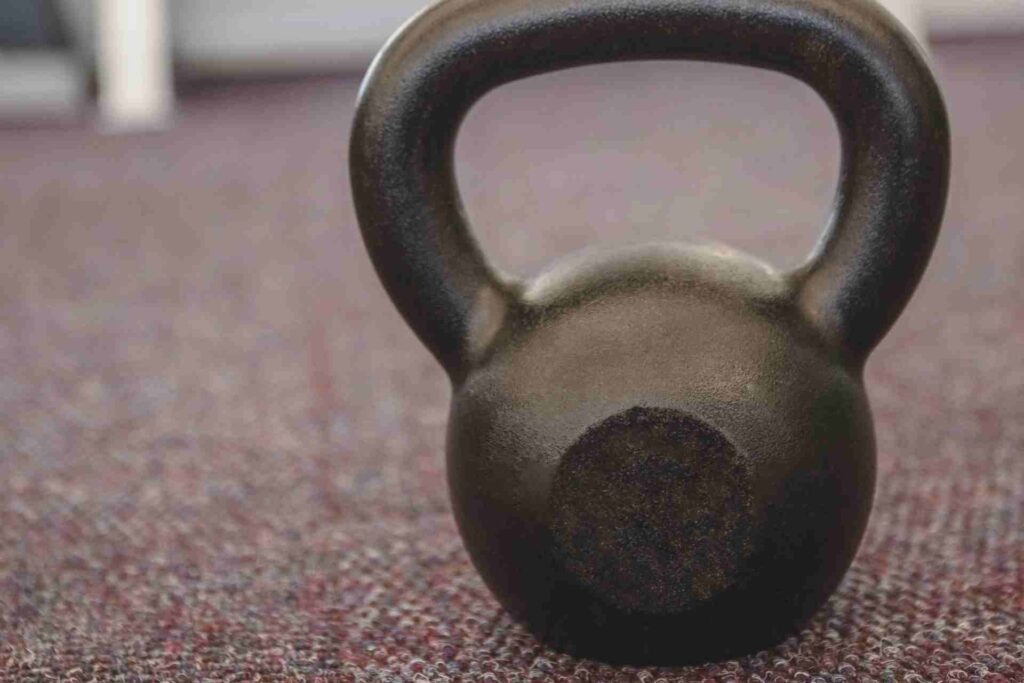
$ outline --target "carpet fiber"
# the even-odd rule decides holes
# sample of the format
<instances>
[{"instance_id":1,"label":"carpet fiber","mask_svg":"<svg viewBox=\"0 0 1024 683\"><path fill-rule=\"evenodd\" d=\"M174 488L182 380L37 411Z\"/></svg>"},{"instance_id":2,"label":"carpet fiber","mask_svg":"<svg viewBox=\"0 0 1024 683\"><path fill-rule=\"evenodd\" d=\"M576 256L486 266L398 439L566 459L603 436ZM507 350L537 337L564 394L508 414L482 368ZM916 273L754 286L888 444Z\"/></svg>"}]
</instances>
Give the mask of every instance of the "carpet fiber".
<instances>
[{"instance_id":1,"label":"carpet fiber","mask_svg":"<svg viewBox=\"0 0 1024 683\"><path fill-rule=\"evenodd\" d=\"M558 654L537 643L496 605L467 560L450 517L442 447L448 391L443 374L398 318L376 280L359 239L347 185L344 144L358 81L344 78L191 87L183 93L174 127L158 135L99 136L89 127L0 129L0 681L700 681L1023 681L1024 673L1024 236L1024 39L939 45L934 56L952 114L955 165L948 219L931 268L911 307L873 357L866 372L879 441L878 492L873 517L857 560L836 594L802 632L775 648L743 659L687 669L614 668ZM719 239L785 267L808 253L827 214L838 165L838 138L824 105L805 87L782 76L722 65L647 63L587 68L516 83L487 98L470 116L459 146L461 187L483 243L498 264L521 273L585 244L674 239Z\"/></svg>"}]
</instances>

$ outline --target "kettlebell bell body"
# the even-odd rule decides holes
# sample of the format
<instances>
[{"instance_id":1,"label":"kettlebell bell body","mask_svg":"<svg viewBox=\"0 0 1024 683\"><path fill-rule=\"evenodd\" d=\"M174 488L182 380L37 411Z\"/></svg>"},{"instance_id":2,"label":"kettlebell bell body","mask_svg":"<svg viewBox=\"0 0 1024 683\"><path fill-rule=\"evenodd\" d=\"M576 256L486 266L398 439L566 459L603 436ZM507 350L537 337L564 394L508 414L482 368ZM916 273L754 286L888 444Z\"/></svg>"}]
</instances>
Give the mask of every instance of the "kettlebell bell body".
<instances>
[{"instance_id":1,"label":"kettlebell bell body","mask_svg":"<svg viewBox=\"0 0 1024 683\"><path fill-rule=\"evenodd\" d=\"M949 158L948 127L939 90L914 44L885 12L867 0L447 0L422 12L392 39L372 66L360 97L352 138L351 169L356 206L366 245L387 290L410 325L447 370L454 388L448 435L449 487L458 526L475 565L499 601L540 637L566 651L611 662L686 663L733 656L768 646L790 634L828 598L852 561L867 522L874 489L876 447L861 371L868 354L905 306L930 256L945 203ZM773 68L801 78L825 97L838 121L843 147L842 176L832 219L818 248L803 267L784 273L722 246L662 244L571 255L528 282L502 276L486 261L470 232L454 183L453 150L457 127L473 102L494 86L543 71L603 61L668 57L726 61Z\"/></svg>"}]
</instances>

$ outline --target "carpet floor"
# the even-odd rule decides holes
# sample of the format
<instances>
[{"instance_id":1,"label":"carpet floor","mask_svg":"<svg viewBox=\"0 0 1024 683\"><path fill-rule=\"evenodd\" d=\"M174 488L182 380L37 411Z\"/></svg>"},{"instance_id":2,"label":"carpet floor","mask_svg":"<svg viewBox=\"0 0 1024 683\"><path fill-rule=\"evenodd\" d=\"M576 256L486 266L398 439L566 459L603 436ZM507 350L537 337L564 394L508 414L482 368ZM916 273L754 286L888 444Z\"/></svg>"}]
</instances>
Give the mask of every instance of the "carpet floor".
<instances>
[{"instance_id":1,"label":"carpet floor","mask_svg":"<svg viewBox=\"0 0 1024 683\"><path fill-rule=\"evenodd\" d=\"M172 128L157 134L106 137L89 126L0 129L0 681L846 681L1024 681L1024 38L936 45L933 58L951 110L955 164L947 220L931 267L912 305L869 362L867 376L879 443L878 491L873 516L858 558L837 593L803 630L776 648L734 661L677 669L615 668L549 651L505 614L474 573L454 528L446 493L443 444L449 390L442 372L399 319L374 276L358 235L347 181L346 136L358 83L355 77L187 86ZM782 76L732 66L653 62L578 69L516 83L489 96L470 114L458 147L459 175L469 213L489 254L508 271L530 273L553 258L589 244L675 239L717 239L783 266L799 263L815 242L836 184L839 140L826 108L809 89Z\"/></svg>"}]
</instances>

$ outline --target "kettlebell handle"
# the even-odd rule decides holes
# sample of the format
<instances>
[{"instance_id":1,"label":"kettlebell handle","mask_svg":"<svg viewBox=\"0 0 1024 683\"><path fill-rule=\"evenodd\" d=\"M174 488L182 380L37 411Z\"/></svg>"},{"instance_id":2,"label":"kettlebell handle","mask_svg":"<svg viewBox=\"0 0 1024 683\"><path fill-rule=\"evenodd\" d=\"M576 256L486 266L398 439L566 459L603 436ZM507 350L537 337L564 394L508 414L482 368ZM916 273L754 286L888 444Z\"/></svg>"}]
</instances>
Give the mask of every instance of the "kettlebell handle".
<instances>
[{"instance_id":1,"label":"kettlebell handle","mask_svg":"<svg viewBox=\"0 0 1024 683\"><path fill-rule=\"evenodd\" d=\"M838 123L842 152L839 184L830 223L807 263L788 274L796 302L821 333L854 363L862 362L900 314L915 288L932 251L945 206L949 168L948 122L941 94L918 48L893 18L871 0L445 0L421 12L393 37L372 65L360 95L351 139L350 164L355 204L364 239L385 287L405 318L454 379L464 373L473 355L468 343L473 330L495 305L513 304L517 293L487 261L469 227L454 178L454 148L457 130L469 108L488 91L505 83L544 72L587 64L627 60L679 58L726 62L761 67L789 74L808 84L826 101Z\"/></svg>"}]
</instances>

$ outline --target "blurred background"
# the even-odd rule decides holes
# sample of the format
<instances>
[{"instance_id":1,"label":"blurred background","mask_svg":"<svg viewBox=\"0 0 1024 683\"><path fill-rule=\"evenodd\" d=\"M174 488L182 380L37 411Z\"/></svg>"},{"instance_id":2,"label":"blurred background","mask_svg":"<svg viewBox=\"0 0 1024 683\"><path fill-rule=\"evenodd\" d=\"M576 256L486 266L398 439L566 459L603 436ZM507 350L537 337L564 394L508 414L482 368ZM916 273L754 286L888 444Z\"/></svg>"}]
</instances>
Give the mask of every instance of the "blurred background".
<instances>
[{"instance_id":1,"label":"blurred background","mask_svg":"<svg viewBox=\"0 0 1024 683\"><path fill-rule=\"evenodd\" d=\"M449 389L445 377L388 303L361 245L348 187L347 137L360 76L388 34L424 3L414 0L0 0L0 682L147 675L154 679L309 680L459 680L467 672L494 671L500 680L589 680L613 679L611 672L545 650L500 611L468 563L450 518L442 460ZM1024 3L1019 0L892 0L889 5L927 48L951 113L954 162L949 207L937 250L916 298L867 366L879 444L879 489L872 523L848 581L805 633L769 656L736 665L767 680L791 680L799 670L829 680L941 680L999 674L987 680L1024 680L1024 364L1024 230ZM783 75L720 64L647 62L586 67L515 82L487 96L469 115L457 146L458 175L469 215L488 254L504 269L526 274L577 248L653 240L720 240L783 267L799 263L812 248L828 215L839 165L838 135L827 108L810 89Z\"/></svg>"},{"instance_id":2,"label":"blurred background","mask_svg":"<svg viewBox=\"0 0 1024 683\"><path fill-rule=\"evenodd\" d=\"M172 109L175 82L199 76L243 77L361 70L392 31L425 4L420 0L303 0L295 3L287 0L223 0L4 0L0 5L0 117L71 116L85 111L97 80L105 125L117 127L149 125L166 118ZM886 0L882 2L922 40L1012 33L1024 29L1024 5L1018 0Z\"/></svg>"}]
</instances>

